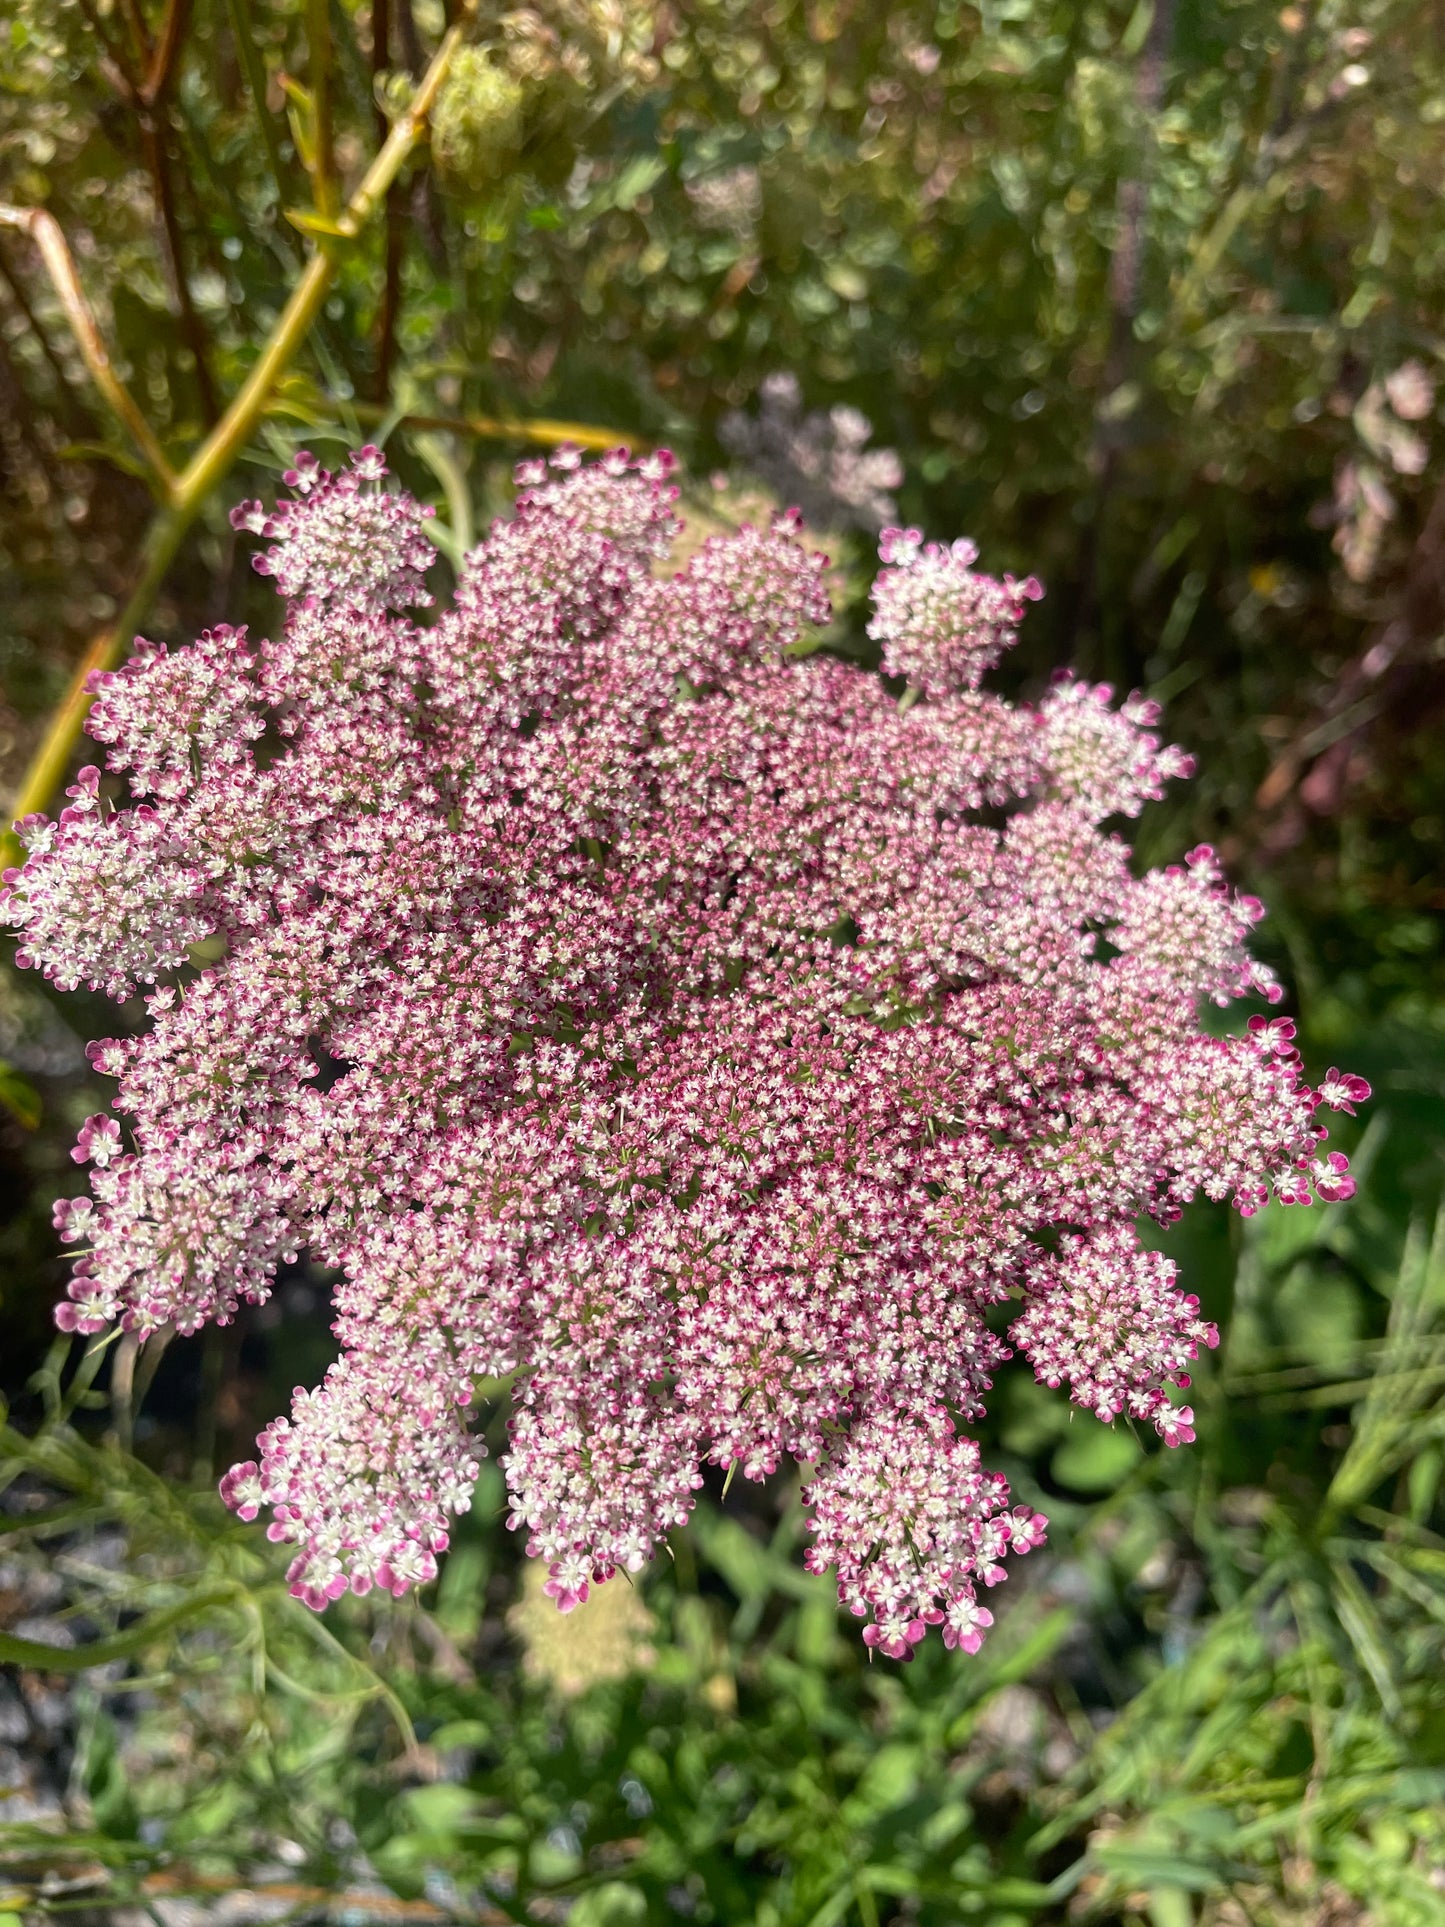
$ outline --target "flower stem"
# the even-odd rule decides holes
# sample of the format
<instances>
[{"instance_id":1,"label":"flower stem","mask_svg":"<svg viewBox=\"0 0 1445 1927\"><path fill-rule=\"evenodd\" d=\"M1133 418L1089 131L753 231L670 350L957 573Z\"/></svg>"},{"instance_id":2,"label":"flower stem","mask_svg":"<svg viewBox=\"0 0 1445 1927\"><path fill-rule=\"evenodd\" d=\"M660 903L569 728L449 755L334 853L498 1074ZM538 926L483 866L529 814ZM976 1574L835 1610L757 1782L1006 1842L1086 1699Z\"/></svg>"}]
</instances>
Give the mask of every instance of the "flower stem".
<instances>
[{"instance_id":1,"label":"flower stem","mask_svg":"<svg viewBox=\"0 0 1445 1927\"><path fill-rule=\"evenodd\" d=\"M141 574L127 604L114 624L97 634L75 671L65 695L52 717L46 735L32 759L13 804L13 816L17 820L45 807L61 783L90 704L89 681L94 673L111 667L129 645L178 549L193 516L176 507L162 511L151 523L143 549ZM7 865L22 860L17 840L8 830L1 839Z\"/></svg>"},{"instance_id":2,"label":"flower stem","mask_svg":"<svg viewBox=\"0 0 1445 1927\"><path fill-rule=\"evenodd\" d=\"M307 264L248 377L219 422L178 477L173 474L133 400L114 375L70 265L68 249L57 225L44 212L0 208L0 223L27 228L41 246L92 375L165 484L167 502L146 533L140 577L118 620L95 638L78 667L21 782L12 814L17 819L47 806L67 769L90 704L89 680L95 672L112 667L128 649L189 528L241 452L265 410L273 390L318 317L337 270L337 247L359 237L418 142L463 35L462 21L449 28L408 109L400 115L338 221L338 239L323 242ZM6 865L20 860L19 842L8 830L0 840ZM57 273L57 259L71 279L66 284Z\"/></svg>"},{"instance_id":3,"label":"flower stem","mask_svg":"<svg viewBox=\"0 0 1445 1927\"><path fill-rule=\"evenodd\" d=\"M114 371L106 345L82 289L66 239L55 218L42 208L21 208L0 202L0 227L13 227L27 234L37 248L92 379L117 420L124 426L142 457L163 500L174 500L177 480L154 433L139 406Z\"/></svg>"}]
</instances>

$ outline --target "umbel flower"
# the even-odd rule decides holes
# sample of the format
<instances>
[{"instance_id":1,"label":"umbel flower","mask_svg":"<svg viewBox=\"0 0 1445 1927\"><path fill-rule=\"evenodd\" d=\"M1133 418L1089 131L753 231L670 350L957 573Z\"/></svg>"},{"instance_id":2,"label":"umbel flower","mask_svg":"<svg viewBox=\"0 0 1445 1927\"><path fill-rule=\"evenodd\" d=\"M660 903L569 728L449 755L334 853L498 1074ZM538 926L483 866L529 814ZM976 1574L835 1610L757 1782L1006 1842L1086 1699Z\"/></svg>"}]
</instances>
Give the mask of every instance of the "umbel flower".
<instances>
[{"instance_id":1,"label":"umbel flower","mask_svg":"<svg viewBox=\"0 0 1445 1927\"><path fill-rule=\"evenodd\" d=\"M760 387L758 412L753 416L734 409L723 416L719 430L725 448L784 501L797 504L812 528L836 531L858 529L876 533L898 514L892 493L903 481L902 463L894 449L869 447L873 425L858 410L845 405L804 413L801 385L793 374L783 371L766 376ZM688 189L696 207L705 189L716 196L725 184L753 170L741 169Z\"/></svg>"},{"instance_id":2,"label":"umbel flower","mask_svg":"<svg viewBox=\"0 0 1445 1927\"><path fill-rule=\"evenodd\" d=\"M507 1475L512 1513L564 1611L686 1521L707 1462L762 1480L789 1458L804 1466L813 1571L833 1570L870 1646L903 1659L930 1627L971 1652L991 1622L982 1595L1044 1532L966 1436L1010 1347L1105 1422L1124 1416L1187 1442L1193 1414L1170 1395L1217 1333L1135 1225L1169 1221L1199 1192L1240 1208L1349 1195L1342 1157L1321 1154L1318 1106L1350 1109L1367 1087L1340 1071L1309 1089L1286 1020L1257 1017L1240 1036L1206 1034L1198 1004L1280 992L1244 946L1261 906L1231 893L1209 848L1138 877L1108 820L1130 818L1190 761L1158 741L1152 705L1062 677L1036 706L1013 706L979 687L1039 586L975 573L973 549L887 530L873 605L882 676L812 651L828 608L795 515L707 542L678 574L659 569L677 528L667 455L524 463L517 511L467 558L451 607L423 628L426 511L382 487L382 459L366 448L338 478L299 457L283 507L239 509L287 606L275 641L219 627L174 654L150 644L96 684L90 726L113 776L82 770L61 818L21 824L28 859L3 898L25 964L123 999L149 986L144 1032L91 1046L124 1121L89 1119L74 1154L91 1165L91 1195L58 1205L60 1236L83 1247L59 1322L73 1332L193 1330L265 1298L277 1267L305 1249L335 1269L338 1362L222 1481L227 1502L296 1548L290 1584L307 1603L429 1581L478 1472L468 1413L476 1381L516 1374Z\"/></svg>"}]
</instances>

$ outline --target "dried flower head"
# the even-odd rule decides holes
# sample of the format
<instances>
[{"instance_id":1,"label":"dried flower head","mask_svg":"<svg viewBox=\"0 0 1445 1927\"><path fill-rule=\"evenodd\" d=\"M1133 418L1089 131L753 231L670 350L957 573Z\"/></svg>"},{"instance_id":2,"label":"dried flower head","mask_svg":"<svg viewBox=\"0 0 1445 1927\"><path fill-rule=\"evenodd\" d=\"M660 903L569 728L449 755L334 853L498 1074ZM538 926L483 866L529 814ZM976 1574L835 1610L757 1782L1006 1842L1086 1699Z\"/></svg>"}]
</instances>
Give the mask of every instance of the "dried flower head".
<instances>
[{"instance_id":1,"label":"dried flower head","mask_svg":"<svg viewBox=\"0 0 1445 1927\"><path fill-rule=\"evenodd\" d=\"M87 1119L75 1155L91 1165L91 1194L56 1208L61 1237L84 1246L59 1322L70 1331L192 1329L264 1298L277 1267L305 1248L342 1273L334 1305L341 1358L222 1482L229 1503L295 1547L291 1586L307 1602L427 1582L478 1472L468 1409L479 1380L517 1374L506 1481L548 1595L566 1612L686 1520L708 1462L762 1480L791 1459L805 1466L814 1570L832 1569L871 1649L905 1659L930 1626L972 1652L992 1620L980 1598L1043 1533L967 1436L1012 1345L1089 1412L1151 1423L1170 1446L1192 1437L1187 1367L1216 1334L1136 1223L1171 1220L1199 1192L1241 1208L1349 1195L1343 1158L1321 1152L1320 1106L1351 1110L1368 1089L1347 1072L1308 1088L1286 1019L1215 1037L1197 1023L1199 999L1280 994L1245 946L1261 906L1231 893L1210 850L1138 877L1112 830L1189 763L1155 736L1152 706L1064 678L1034 707L1009 705L979 687L1039 586L977 574L972 549L887 531L873 619L894 684L808 648L828 604L795 515L706 541L675 574L658 570L677 529L667 456L583 463L571 449L523 467L518 509L468 557L451 607L426 630L411 621L430 556L417 506L384 491L374 449L336 479L298 458L287 503L237 512L274 545L259 559L288 605L275 641L217 629L174 655L148 646L97 686L91 725L114 779L83 770L57 823L32 817L3 901L28 966L123 997L150 985L145 1033L92 1046L125 1121Z\"/></svg>"}]
</instances>

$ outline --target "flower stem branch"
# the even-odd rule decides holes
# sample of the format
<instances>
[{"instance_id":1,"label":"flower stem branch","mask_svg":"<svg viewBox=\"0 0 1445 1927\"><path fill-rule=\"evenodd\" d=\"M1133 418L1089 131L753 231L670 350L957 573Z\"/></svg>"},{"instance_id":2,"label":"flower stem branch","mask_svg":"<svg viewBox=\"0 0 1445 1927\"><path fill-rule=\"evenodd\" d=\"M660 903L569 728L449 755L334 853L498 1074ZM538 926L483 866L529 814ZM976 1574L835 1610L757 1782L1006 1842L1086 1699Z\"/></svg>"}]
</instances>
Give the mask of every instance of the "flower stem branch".
<instances>
[{"instance_id":1,"label":"flower stem branch","mask_svg":"<svg viewBox=\"0 0 1445 1927\"><path fill-rule=\"evenodd\" d=\"M142 153L151 178L161 244L176 314L194 365L199 396L207 425L213 425L220 413L205 330L191 292L185 265L167 135L166 104L191 14L192 0L168 0L159 38L153 43L138 8L132 18L134 52L140 71L138 78L117 49L103 50L97 65L111 86L134 114ZM100 35L99 17L92 6L85 6L93 31Z\"/></svg>"},{"instance_id":2,"label":"flower stem branch","mask_svg":"<svg viewBox=\"0 0 1445 1927\"><path fill-rule=\"evenodd\" d=\"M274 118L267 104L267 76L257 46L253 23L250 17L248 0L229 0L230 17L237 54L245 75L259 131L276 187L278 205L284 206L287 198L288 173L281 149ZM288 247L296 246L297 236L282 222L278 229Z\"/></svg>"},{"instance_id":3,"label":"flower stem branch","mask_svg":"<svg viewBox=\"0 0 1445 1927\"><path fill-rule=\"evenodd\" d=\"M0 201L0 226L15 228L28 235L37 248L94 383L131 438L166 501L174 501L178 480L145 416L115 372L103 338L82 289L64 234L55 220L45 209L16 207Z\"/></svg>"},{"instance_id":4,"label":"flower stem branch","mask_svg":"<svg viewBox=\"0 0 1445 1927\"><path fill-rule=\"evenodd\" d=\"M411 105L396 121L387 139L335 225L335 238L322 242L304 270L255 365L221 421L181 475L179 487L182 500L203 499L230 466L265 411L271 393L319 313L335 275L337 261L336 240L353 241L363 231L418 141L461 39L462 27L449 29Z\"/></svg>"},{"instance_id":5,"label":"flower stem branch","mask_svg":"<svg viewBox=\"0 0 1445 1927\"><path fill-rule=\"evenodd\" d=\"M614 428L547 418L514 418L477 415L447 416L407 412L397 419L397 426L425 431L449 433L472 438L522 442L551 448L568 442L588 450L605 451L625 441L636 452L646 452L647 442ZM379 423L389 418L389 411L375 404L351 402L347 405L362 423Z\"/></svg>"},{"instance_id":6,"label":"flower stem branch","mask_svg":"<svg viewBox=\"0 0 1445 1927\"><path fill-rule=\"evenodd\" d=\"M315 119L315 155L313 173L313 188L317 209L323 217L332 217L338 204L335 167L332 97L332 43L330 27L329 0L307 0L306 27L308 46L308 74Z\"/></svg>"},{"instance_id":7,"label":"flower stem branch","mask_svg":"<svg viewBox=\"0 0 1445 1927\"><path fill-rule=\"evenodd\" d=\"M168 0L159 38L155 43L149 69L139 91L143 104L152 110L162 104L174 73L191 11L192 0Z\"/></svg>"},{"instance_id":8,"label":"flower stem branch","mask_svg":"<svg viewBox=\"0 0 1445 1927\"><path fill-rule=\"evenodd\" d=\"M376 332L375 394L380 401L389 395L396 343L395 333L400 304L400 290L404 248L404 236L401 201L395 184L386 196L385 241L382 296L377 309ZM371 25L372 86L379 139L384 139L386 130L385 113L381 98L381 86L390 61L391 13L390 0L372 0Z\"/></svg>"},{"instance_id":9,"label":"flower stem branch","mask_svg":"<svg viewBox=\"0 0 1445 1927\"><path fill-rule=\"evenodd\" d=\"M146 535L140 578L117 621L97 636L79 665L20 784L12 815L18 819L46 806L65 772L89 709L91 676L116 664L129 646L185 536L210 495L234 463L265 412L273 390L318 317L337 270L339 243L352 241L363 232L424 133L427 119L463 37L464 21L448 29L408 109L400 115L337 222L335 238L323 241L307 264L248 377L220 420L179 476L174 475L138 407L115 375L76 278L64 237L45 211L13 209L0 202L0 222L31 232L42 252L94 379L164 484L165 506ZM19 854L17 840L7 831L0 854L13 863Z\"/></svg>"}]
</instances>

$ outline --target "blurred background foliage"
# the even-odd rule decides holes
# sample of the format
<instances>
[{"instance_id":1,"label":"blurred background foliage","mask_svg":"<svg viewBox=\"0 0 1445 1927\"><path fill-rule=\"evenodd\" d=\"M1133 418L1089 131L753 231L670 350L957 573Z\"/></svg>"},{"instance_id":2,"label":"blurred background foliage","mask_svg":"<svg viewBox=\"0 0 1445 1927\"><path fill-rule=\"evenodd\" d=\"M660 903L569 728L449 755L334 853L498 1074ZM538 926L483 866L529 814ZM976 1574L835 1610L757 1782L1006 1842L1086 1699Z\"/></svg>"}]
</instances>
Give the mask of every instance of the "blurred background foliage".
<instances>
[{"instance_id":1,"label":"blurred background foliage","mask_svg":"<svg viewBox=\"0 0 1445 1927\"><path fill-rule=\"evenodd\" d=\"M471 16L423 148L357 238L337 216L449 25L444 0L12 0L0 21L0 204L54 216L113 364L177 469L227 411L315 249L334 258L332 289L228 475L218 475L140 620L165 638L272 611L225 519L238 496L267 493L294 450L382 439L406 483L439 506L438 587L486 517L505 510L515 456L566 427L679 450L703 527L802 500L835 554L836 648L861 654L871 535L889 510L1048 585L1003 679L1028 694L1060 663L1158 697L1202 772L1139 827L1149 861L1208 837L1271 906L1262 946L1288 982L1310 1062L1346 1064L1375 1083L1353 1204L1241 1223L1203 1208L1169 1242L1227 1338L1196 1381L1200 1444L1164 1454L1006 1373L984 1450L1052 1520L1051 1547L1010 1583L982 1655L874 1665L799 1562L795 1494L710 1494L671 1562L560 1621L528 1584L490 1467L432 1595L311 1616L286 1598L273 1548L218 1507L212 1477L328 1358L326 1279L299 1267L248 1321L198 1340L82 1358L48 1350L61 1269L48 1223L76 1123L100 1103L81 1046L118 1017L0 967L0 1380L14 1407L0 1452L0 1921L318 1920L835 1923L1098 1921L1169 1927L1425 1927L1445 1919L1445 1249L1438 1229L1444 1140L1445 472L1437 395L1445 346L1445 12L1437 0L894 0L553 0ZM0 775L15 789L79 662L126 610L158 508L156 476L92 385L56 288L24 227L0 226Z\"/></svg>"}]
</instances>

